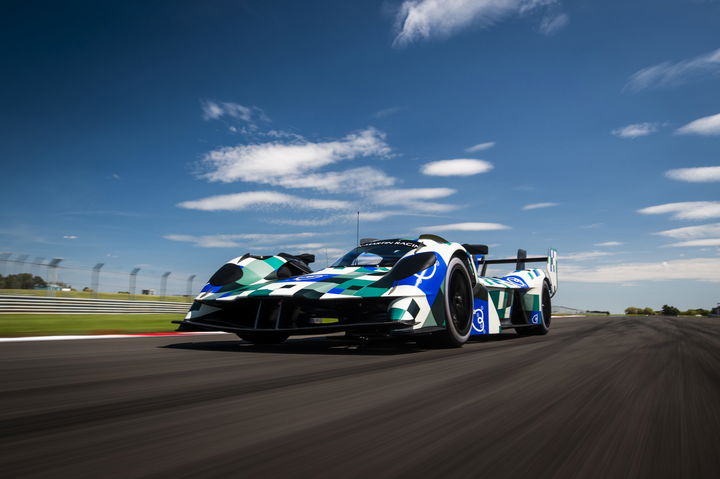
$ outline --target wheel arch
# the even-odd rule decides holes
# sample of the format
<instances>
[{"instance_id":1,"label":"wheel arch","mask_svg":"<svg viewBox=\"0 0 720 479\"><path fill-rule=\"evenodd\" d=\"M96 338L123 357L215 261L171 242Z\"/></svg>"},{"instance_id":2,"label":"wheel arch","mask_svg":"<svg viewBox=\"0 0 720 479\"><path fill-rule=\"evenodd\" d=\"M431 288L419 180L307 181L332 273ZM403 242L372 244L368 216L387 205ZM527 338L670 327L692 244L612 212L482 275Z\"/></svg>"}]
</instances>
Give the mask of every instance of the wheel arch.
<instances>
[{"instance_id":1,"label":"wheel arch","mask_svg":"<svg viewBox=\"0 0 720 479\"><path fill-rule=\"evenodd\" d=\"M466 268L471 282L471 286L474 287L477 283L477 273L475 267L473 266L471 258L467 251L462 248L458 248L450 257L448 263L454 258L458 258L462 261Z\"/></svg>"}]
</instances>

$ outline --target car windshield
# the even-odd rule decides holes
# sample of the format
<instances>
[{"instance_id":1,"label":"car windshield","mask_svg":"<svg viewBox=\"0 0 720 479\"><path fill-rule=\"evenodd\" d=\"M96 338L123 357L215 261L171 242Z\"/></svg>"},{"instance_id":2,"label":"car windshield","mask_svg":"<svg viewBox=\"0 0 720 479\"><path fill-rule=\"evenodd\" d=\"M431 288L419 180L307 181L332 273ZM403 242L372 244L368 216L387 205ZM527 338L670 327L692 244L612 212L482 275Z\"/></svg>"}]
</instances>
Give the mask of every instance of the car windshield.
<instances>
[{"instance_id":1,"label":"car windshield","mask_svg":"<svg viewBox=\"0 0 720 479\"><path fill-rule=\"evenodd\" d=\"M410 241L404 240L386 240L367 243L352 250L336 261L331 267L370 266L376 266L391 267L402 257L411 250L417 248L421 244Z\"/></svg>"}]
</instances>

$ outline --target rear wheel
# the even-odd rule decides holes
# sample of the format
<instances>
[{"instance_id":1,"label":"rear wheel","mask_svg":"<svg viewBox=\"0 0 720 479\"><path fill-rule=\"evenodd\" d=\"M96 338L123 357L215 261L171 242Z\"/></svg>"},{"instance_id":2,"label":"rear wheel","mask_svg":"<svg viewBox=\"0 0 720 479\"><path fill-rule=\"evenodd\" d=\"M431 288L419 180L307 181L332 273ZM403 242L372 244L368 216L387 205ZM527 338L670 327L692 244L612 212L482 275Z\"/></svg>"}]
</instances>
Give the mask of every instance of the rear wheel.
<instances>
[{"instance_id":1,"label":"rear wheel","mask_svg":"<svg viewBox=\"0 0 720 479\"><path fill-rule=\"evenodd\" d=\"M278 344L284 342L289 336L289 334L279 332L269 331L258 331L249 333L237 334L241 339L247 342L255 344Z\"/></svg>"},{"instance_id":2,"label":"rear wheel","mask_svg":"<svg viewBox=\"0 0 720 479\"><path fill-rule=\"evenodd\" d=\"M519 335L546 335L549 331L551 320L551 302L550 291L547 283L544 282L541 297L541 303L542 321L538 325L530 327L524 327L516 328L516 333Z\"/></svg>"},{"instance_id":3,"label":"rear wheel","mask_svg":"<svg viewBox=\"0 0 720 479\"><path fill-rule=\"evenodd\" d=\"M446 278L445 293L446 330L443 336L444 344L451 347L460 347L468 340L471 331L473 308L473 300L472 287L469 274L462 260L456 257L450 261Z\"/></svg>"}]
</instances>

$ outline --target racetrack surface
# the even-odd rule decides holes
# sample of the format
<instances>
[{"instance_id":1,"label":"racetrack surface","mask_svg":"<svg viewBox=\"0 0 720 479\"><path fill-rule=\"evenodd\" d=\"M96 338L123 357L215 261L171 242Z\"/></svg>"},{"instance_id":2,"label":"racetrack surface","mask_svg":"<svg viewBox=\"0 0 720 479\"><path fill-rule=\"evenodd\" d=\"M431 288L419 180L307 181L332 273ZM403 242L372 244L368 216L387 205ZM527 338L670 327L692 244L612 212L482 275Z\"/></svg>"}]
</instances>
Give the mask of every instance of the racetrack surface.
<instances>
[{"instance_id":1,"label":"racetrack surface","mask_svg":"<svg viewBox=\"0 0 720 479\"><path fill-rule=\"evenodd\" d=\"M553 320L551 332L545 337L517 337L511 333L456 349L426 350L407 344L352 345L326 339L296 339L279 346L253 347L227 335L0 344L0 472L7 478L28 477L330 477L482 477L720 478L720 319L591 317Z\"/></svg>"}]
</instances>

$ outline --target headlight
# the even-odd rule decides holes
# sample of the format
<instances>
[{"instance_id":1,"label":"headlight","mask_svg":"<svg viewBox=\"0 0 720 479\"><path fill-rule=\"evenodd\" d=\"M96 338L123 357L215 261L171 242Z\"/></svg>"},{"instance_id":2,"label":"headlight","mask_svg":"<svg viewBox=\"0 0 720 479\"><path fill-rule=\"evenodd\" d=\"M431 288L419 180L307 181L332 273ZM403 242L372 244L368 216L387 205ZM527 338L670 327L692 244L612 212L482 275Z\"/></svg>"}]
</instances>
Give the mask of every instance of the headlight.
<instances>
[{"instance_id":1,"label":"headlight","mask_svg":"<svg viewBox=\"0 0 720 479\"><path fill-rule=\"evenodd\" d=\"M437 260L436 256L434 252L424 252L401 259L392 269L388 274L388 278L394 281L400 280L418 273L432 266Z\"/></svg>"}]
</instances>

